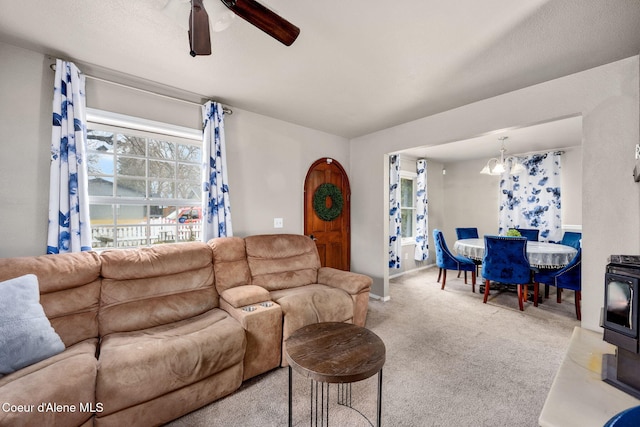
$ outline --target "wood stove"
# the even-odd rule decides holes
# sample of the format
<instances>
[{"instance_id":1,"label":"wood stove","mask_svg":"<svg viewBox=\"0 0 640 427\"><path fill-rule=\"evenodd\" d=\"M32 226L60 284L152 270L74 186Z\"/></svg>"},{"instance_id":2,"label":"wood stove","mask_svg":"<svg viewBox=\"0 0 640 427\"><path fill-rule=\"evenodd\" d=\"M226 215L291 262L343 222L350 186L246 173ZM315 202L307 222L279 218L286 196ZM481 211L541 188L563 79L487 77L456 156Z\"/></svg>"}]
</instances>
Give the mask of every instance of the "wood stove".
<instances>
[{"instance_id":1,"label":"wood stove","mask_svg":"<svg viewBox=\"0 0 640 427\"><path fill-rule=\"evenodd\" d=\"M603 358L602 375L604 381L640 399L640 374L639 315L640 255L611 255L605 274L605 294L601 325L604 329L604 340L618 347L615 354L605 354Z\"/></svg>"}]
</instances>

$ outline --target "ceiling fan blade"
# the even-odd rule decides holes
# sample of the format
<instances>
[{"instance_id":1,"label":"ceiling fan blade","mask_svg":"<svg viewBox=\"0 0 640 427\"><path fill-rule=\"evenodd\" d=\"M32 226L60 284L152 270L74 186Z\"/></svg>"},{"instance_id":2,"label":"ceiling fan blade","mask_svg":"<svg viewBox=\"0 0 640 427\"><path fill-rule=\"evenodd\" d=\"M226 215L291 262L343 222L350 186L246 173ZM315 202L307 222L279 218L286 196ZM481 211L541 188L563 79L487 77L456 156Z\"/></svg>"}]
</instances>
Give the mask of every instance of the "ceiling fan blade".
<instances>
[{"instance_id":1,"label":"ceiling fan blade","mask_svg":"<svg viewBox=\"0 0 640 427\"><path fill-rule=\"evenodd\" d=\"M225 5L237 15L282 43L289 47L295 41L300 32L299 28L269 9L254 0L221 0Z\"/></svg>"},{"instance_id":2,"label":"ceiling fan blade","mask_svg":"<svg viewBox=\"0 0 640 427\"><path fill-rule=\"evenodd\" d=\"M208 15L204 7L202 0L191 0L191 10L189 18L189 29L190 55L194 57L197 55L211 55L211 46L209 22Z\"/></svg>"}]
</instances>

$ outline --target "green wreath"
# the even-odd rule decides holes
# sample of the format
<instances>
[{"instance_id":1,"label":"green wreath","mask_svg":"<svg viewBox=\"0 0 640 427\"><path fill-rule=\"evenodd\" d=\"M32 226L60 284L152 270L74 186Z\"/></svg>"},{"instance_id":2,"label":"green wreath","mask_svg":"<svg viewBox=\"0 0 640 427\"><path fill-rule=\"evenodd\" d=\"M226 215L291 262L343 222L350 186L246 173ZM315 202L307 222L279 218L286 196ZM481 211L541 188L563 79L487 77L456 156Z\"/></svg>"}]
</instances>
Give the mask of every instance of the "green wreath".
<instances>
[{"instance_id":1,"label":"green wreath","mask_svg":"<svg viewBox=\"0 0 640 427\"><path fill-rule=\"evenodd\" d=\"M313 197L313 207L315 212L319 218L325 221L333 221L341 214L343 206L343 197L340 189L336 185L329 183L322 183L316 190ZM331 200L331 207L327 207L326 200L328 196Z\"/></svg>"}]
</instances>

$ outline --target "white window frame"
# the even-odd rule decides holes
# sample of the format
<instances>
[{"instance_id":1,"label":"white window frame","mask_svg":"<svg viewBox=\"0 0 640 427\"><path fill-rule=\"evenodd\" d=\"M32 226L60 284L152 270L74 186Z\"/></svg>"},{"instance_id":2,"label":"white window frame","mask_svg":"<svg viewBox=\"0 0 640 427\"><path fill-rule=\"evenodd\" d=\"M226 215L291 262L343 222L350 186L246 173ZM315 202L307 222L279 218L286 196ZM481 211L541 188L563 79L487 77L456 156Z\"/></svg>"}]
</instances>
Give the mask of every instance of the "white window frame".
<instances>
[{"instance_id":1,"label":"white window frame","mask_svg":"<svg viewBox=\"0 0 640 427\"><path fill-rule=\"evenodd\" d=\"M202 142L202 130L180 126L122 114L91 108L86 108L86 121L93 123L154 133L181 138Z\"/></svg>"},{"instance_id":2,"label":"white window frame","mask_svg":"<svg viewBox=\"0 0 640 427\"><path fill-rule=\"evenodd\" d=\"M401 237L401 244L402 246L415 244L416 228L416 201L417 173L413 172L405 171L400 170L400 185L398 185L398 199L400 202L401 218L402 216L402 211L409 209L413 211L412 217L413 219L412 224L411 237ZM401 191L403 179L412 181L412 185L413 189L412 194L412 206L408 207L402 206L402 195Z\"/></svg>"},{"instance_id":3,"label":"white window frame","mask_svg":"<svg viewBox=\"0 0 640 427\"><path fill-rule=\"evenodd\" d=\"M154 138L163 139L176 143L186 145L194 145L202 147L202 130L189 128L141 118L91 108L87 108L87 129L96 129ZM118 212L122 206L145 206L148 213L151 206L158 204L183 207L201 205L201 201L188 200L179 198L166 198L162 199L147 197L126 197L89 195L89 205L113 205L114 209L113 225L117 227ZM168 226L169 229L175 228L174 237L179 240L179 235L183 227L176 217L176 224ZM98 247L94 250L109 249L120 247L132 248L136 245L128 245L122 246L116 241L113 246ZM147 242L137 246L148 246L151 241L149 225L147 224ZM114 183L117 182L117 173L114 169ZM143 157L148 158L148 154Z\"/></svg>"}]
</instances>

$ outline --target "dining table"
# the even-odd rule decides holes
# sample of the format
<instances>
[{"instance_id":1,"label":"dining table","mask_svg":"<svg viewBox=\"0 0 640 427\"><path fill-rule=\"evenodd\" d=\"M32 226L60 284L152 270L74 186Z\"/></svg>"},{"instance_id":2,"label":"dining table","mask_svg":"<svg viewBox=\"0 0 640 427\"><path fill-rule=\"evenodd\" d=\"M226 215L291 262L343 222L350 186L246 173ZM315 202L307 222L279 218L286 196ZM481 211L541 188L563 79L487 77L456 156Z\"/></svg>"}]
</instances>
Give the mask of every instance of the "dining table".
<instances>
[{"instance_id":1,"label":"dining table","mask_svg":"<svg viewBox=\"0 0 640 427\"><path fill-rule=\"evenodd\" d=\"M570 263L577 253L577 249L571 246L554 243L535 241L527 241L526 249L528 261L532 267L544 269L559 269ZM473 259L471 260L481 261L484 255L484 238L458 239L454 245L454 249L458 254Z\"/></svg>"}]
</instances>

